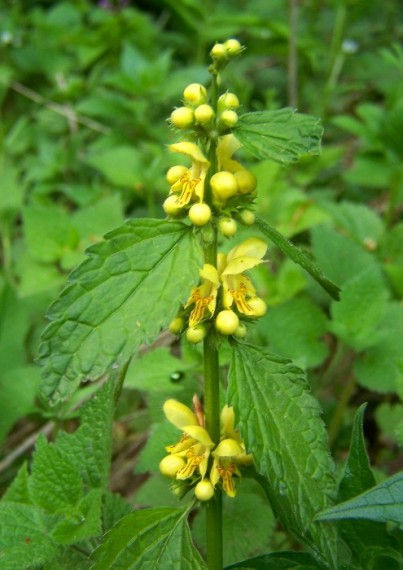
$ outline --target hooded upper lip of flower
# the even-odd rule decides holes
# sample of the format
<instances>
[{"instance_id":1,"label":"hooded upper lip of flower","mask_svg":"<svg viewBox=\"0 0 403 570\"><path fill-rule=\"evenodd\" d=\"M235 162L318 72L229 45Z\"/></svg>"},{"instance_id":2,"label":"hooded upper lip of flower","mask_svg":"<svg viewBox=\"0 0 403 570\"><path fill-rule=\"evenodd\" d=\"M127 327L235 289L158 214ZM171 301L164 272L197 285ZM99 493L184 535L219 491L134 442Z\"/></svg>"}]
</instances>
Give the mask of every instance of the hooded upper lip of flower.
<instances>
[{"instance_id":1,"label":"hooded upper lip of flower","mask_svg":"<svg viewBox=\"0 0 403 570\"><path fill-rule=\"evenodd\" d=\"M228 134L220 138L217 145L217 154L218 164L219 170L223 170L228 171L233 173L240 170L243 170L244 168L240 163L232 158L232 156L242 145L236 137L232 134Z\"/></svg>"},{"instance_id":2,"label":"hooded upper lip of flower","mask_svg":"<svg viewBox=\"0 0 403 570\"><path fill-rule=\"evenodd\" d=\"M182 141L168 146L169 150L178 153L183 154L191 159L192 163L191 167L186 171L180 179L171 186L170 193L180 193L177 200L178 206L182 207L188 204L192 199L196 198L203 203L204 195L204 184L207 172L210 166L210 163L196 144L191 142Z\"/></svg>"},{"instance_id":3,"label":"hooded upper lip of flower","mask_svg":"<svg viewBox=\"0 0 403 570\"><path fill-rule=\"evenodd\" d=\"M217 269L213 265L205 264L200 272L202 283L197 287L193 288L190 297L185 305L185 309L192 304L196 304L189 316L189 326L193 327L203 320L207 308L211 316L214 314L216 306L217 292L220 286L220 282Z\"/></svg>"},{"instance_id":4,"label":"hooded upper lip of flower","mask_svg":"<svg viewBox=\"0 0 403 570\"><path fill-rule=\"evenodd\" d=\"M248 305L247 298L255 296L256 291L248 277L243 272L256 266L263 263L263 257L267 250L267 244L261 238L249 238L231 250L226 257L221 256L219 259L219 268L223 285L223 303L226 308L230 308L234 302L239 312L250 316L254 316L254 310Z\"/></svg>"}]
</instances>

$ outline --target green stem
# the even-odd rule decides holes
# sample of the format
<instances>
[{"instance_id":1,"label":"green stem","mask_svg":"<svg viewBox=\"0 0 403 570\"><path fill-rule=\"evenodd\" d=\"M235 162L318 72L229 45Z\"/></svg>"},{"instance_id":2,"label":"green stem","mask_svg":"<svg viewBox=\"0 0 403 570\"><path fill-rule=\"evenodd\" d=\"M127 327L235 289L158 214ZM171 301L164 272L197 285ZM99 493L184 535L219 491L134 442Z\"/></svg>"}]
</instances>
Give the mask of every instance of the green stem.
<instances>
[{"instance_id":1,"label":"green stem","mask_svg":"<svg viewBox=\"0 0 403 570\"><path fill-rule=\"evenodd\" d=\"M219 354L212 335L211 331L204 340L204 399L205 425L214 443L218 443L220 438L220 411ZM206 526L207 562L209 570L222 570L223 566L222 510L222 502L221 491L217 489L213 498L206 507ZM208 156L210 163L209 175L205 182L205 200L211 206L212 198L210 184L211 177L217 170L216 149L217 145L216 138L211 138ZM217 228L213 221L212 239L204 247L204 261L217 268ZM217 75L213 74L212 92L211 97L213 108L217 107L218 92L217 83Z\"/></svg>"}]
</instances>

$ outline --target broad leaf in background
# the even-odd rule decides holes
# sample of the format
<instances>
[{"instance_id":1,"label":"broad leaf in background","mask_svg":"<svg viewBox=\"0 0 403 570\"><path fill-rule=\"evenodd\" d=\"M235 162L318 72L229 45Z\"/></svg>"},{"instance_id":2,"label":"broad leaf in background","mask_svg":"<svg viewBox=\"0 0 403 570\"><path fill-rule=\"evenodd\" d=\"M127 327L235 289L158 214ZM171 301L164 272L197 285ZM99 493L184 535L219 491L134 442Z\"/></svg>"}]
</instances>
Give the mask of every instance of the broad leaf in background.
<instances>
[{"instance_id":1,"label":"broad leaf in background","mask_svg":"<svg viewBox=\"0 0 403 570\"><path fill-rule=\"evenodd\" d=\"M320 153L320 143L324 128L319 123L319 119L311 116L297 113L295 109L287 108L278 110L248 113L241 116L238 121L234 133L246 150L256 157L262 160L269 158L283 164L287 164L298 161L303 155L316 155Z\"/></svg>"},{"instance_id":2,"label":"broad leaf in background","mask_svg":"<svg viewBox=\"0 0 403 570\"><path fill-rule=\"evenodd\" d=\"M324 511L315 517L317 521L329 521L349 519L365 519L380 522L392 522L403 527L403 472L399 472L376 486L352 499L337 505Z\"/></svg>"},{"instance_id":3,"label":"broad leaf in background","mask_svg":"<svg viewBox=\"0 0 403 570\"><path fill-rule=\"evenodd\" d=\"M274 228L268 224L261 218L256 218L256 225L265 236L269 239L287 256L306 270L331 296L335 300L339 300L339 287L328 278L322 272L309 255L297 247L288 240L279 232Z\"/></svg>"},{"instance_id":4,"label":"broad leaf in background","mask_svg":"<svg viewBox=\"0 0 403 570\"><path fill-rule=\"evenodd\" d=\"M225 570L299 570L316 570L320 568L309 554L300 552L276 552L246 560L230 566L227 566Z\"/></svg>"},{"instance_id":5,"label":"broad leaf in background","mask_svg":"<svg viewBox=\"0 0 403 570\"><path fill-rule=\"evenodd\" d=\"M68 397L75 389L81 380L95 380L111 369L121 367L142 343L152 342L162 328L167 326L175 314L180 303L185 300L193 284L197 281L199 269L202 265L201 246L186 224L149 219L130 221L105 236L106 240L89 248L88 257L71 275L70 282L50 309L48 316L51 322L43 333L40 354L43 370L42 392L55 401Z\"/></svg>"},{"instance_id":6,"label":"broad leaf in background","mask_svg":"<svg viewBox=\"0 0 403 570\"><path fill-rule=\"evenodd\" d=\"M385 557L388 550L398 546L395 541L387 531L385 524L366 521L355 522L349 521L341 521L338 527L345 541L351 549L353 559L360 568L372 568L373 561L380 556ZM359 494L376 485L376 480L370 468L363 432L363 418L366 405L364 404L356 411L349 453L344 469L343 475L339 485L338 496L338 501L345 501ZM388 559L388 570L398 570L399 566L394 559Z\"/></svg>"},{"instance_id":7,"label":"broad leaf in background","mask_svg":"<svg viewBox=\"0 0 403 570\"><path fill-rule=\"evenodd\" d=\"M333 569L337 567L337 533L332 525L318 525L312 523L313 517L327 505L332 504L336 491L333 463L330 458L325 427L321 419L319 406L310 394L303 372L292 364L290 360L263 352L258 348L248 345L235 344L229 376L228 402L234 406L239 428L249 453L253 453L257 471L262 475L263 484L273 508L285 528L310 547L316 558Z\"/></svg>"},{"instance_id":8,"label":"broad leaf in background","mask_svg":"<svg viewBox=\"0 0 403 570\"><path fill-rule=\"evenodd\" d=\"M206 566L198 552L193 545L187 519L187 512L180 509L159 508L142 510L131 513L120 520L116 526L106 534L102 543L93 555L95 563L91 570L136 570L140 569L145 570L206 570Z\"/></svg>"}]
</instances>

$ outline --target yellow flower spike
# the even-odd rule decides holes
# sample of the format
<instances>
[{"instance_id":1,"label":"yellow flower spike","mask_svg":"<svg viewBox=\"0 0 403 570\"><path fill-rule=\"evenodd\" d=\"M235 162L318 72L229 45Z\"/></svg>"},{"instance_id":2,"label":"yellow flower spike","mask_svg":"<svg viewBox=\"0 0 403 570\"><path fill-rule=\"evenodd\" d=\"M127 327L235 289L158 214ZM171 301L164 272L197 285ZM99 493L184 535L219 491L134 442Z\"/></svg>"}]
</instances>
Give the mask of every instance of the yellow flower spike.
<instances>
[{"instance_id":1,"label":"yellow flower spike","mask_svg":"<svg viewBox=\"0 0 403 570\"><path fill-rule=\"evenodd\" d=\"M196 415L189 407L174 399L170 399L164 402L163 409L164 413L169 422L179 429L183 430L185 426L193 425L197 426L198 423Z\"/></svg>"},{"instance_id":2,"label":"yellow flower spike","mask_svg":"<svg viewBox=\"0 0 403 570\"><path fill-rule=\"evenodd\" d=\"M193 199L198 198L200 202L203 202L204 194L204 183L208 169L210 164L200 149L195 143L182 141L168 146L170 151L183 154L192 160L192 166L171 186L170 193L179 193L177 203L179 207L185 206Z\"/></svg>"},{"instance_id":3,"label":"yellow flower spike","mask_svg":"<svg viewBox=\"0 0 403 570\"><path fill-rule=\"evenodd\" d=\"M220 286L220 282L217 270L213 265L205 264L200 272L202 283L197 287L193 289L189 298L185 305L185 309L194 303L195 306L189 316L189 327L194 327L205 318L206 310L210 312L210 317L214 314L216 306L217 292Z\"/></svg>"}]
</instances>

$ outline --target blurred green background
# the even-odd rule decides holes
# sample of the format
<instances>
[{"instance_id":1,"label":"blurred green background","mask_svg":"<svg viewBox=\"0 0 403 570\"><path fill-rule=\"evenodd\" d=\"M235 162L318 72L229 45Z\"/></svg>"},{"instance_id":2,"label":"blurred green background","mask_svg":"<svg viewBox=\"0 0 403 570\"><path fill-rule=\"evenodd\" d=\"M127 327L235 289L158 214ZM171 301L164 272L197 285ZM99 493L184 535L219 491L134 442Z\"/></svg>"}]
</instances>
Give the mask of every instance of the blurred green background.
<instances>
[{"instance_id":1,"label":"blurred green background","mask_svg":"<svg viewBox=\"0 0 403 570\"><path fill-rule=\"evenodd\" d=\"M164 174L173 161L166 148L175 139L166 122L174 106L180 106L184 87L193 81L208 84L208 54L214 42L236 36L247 48L243 57L233 62L223 76L223 87L237 93L242 106L239 112L295 106L299 111L321 117L325 130L322 155L288 168L269 161L258 164L242 156L259 179L257 212L300 246L310 250L326 274L344 289L340 303L332 302L309 277L271 245L268 266L257 271L259 291L269 305L269 311L251 333L254 341L292 359L308 372L314 394L322 403L336 460L345 456L354 408L367 400L366 433L372 462L385 474L402 469L400 447L403 442L403 220L403 7L400 0L255 0L241 1L151 0L139 2L121 0L40 2L3 0L0 10L0 232L1 236L0 421L0 485L7 486L40 429L50 433L50 420L68 421L66 408L52 409L39 396L39 367L35 364L39 335L45 323L44 315L74 266L82 260L86 248L129 217L163 217L161 205L169 189ZM135 457L148 430L160 431L160 404L171 392L190 394L198 386L199 353L182 345L183 364L169 353L174 337L163 336L157 355L147 354L130 374L116 425L117 446L112 484L130 494L161 451L146 450L137 466L138 478L128 486L126 477L132 477L132 457L119 455L128 445ZM154 491L143 491L143 502L150 504Z\"/></svg>"}]
</instances>

